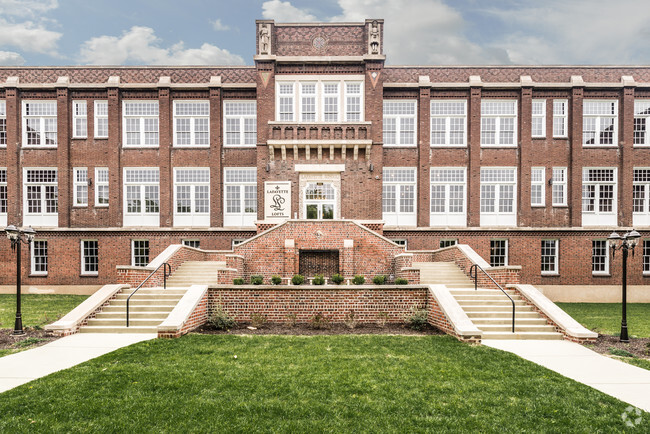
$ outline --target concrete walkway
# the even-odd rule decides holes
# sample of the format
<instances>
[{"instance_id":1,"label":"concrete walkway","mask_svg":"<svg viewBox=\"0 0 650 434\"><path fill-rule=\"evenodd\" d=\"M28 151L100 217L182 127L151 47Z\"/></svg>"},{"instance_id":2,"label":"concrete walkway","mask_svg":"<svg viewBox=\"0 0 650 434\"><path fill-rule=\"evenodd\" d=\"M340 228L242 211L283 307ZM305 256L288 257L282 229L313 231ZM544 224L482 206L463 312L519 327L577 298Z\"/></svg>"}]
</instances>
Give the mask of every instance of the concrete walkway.
<instances>
[{"instance_id":1,"label":"concrete walkway","mask_svg":"<svg viewBox=\"0 0 650 434\"><path fill-rule=\"evenodd\" d=\"M484 340L482 344L488 346L513 353L523 358L543 366L571 379L582 383L645 411L650 412L650 371L599 354L581 345L567 341L521 340Z\"/></svg>"},{"instance_id":2,"label":"concrete walkway","mask_svg":"<svg viewBox=\"0 0 650 434\"><path fill-rule=\"evenodd\" d=\"M123 347L139 342L156 338L157 334L104 334L78 333L73 335L59 339L43 346L0 358L0 393L8 390L38 378L43 377L57 371L68 368Z\"/></svg>"}]
</instances>

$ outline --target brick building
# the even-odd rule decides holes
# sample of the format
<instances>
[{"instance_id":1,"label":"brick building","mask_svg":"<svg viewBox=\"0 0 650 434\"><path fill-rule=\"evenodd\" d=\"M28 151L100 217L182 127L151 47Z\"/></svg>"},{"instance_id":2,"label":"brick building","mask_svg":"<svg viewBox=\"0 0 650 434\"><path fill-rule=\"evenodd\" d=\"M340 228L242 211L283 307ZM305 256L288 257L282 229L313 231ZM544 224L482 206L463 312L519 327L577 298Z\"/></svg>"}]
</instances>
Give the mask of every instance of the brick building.
<instances>
[{"instance_id":1,"label":"brick building","mask_svg":"<svg viewBox=\"0 0 650 434\"><path fill-rule=\"evenodd\" d=\"M511 67L386 66L383 51L383 20L368 20L364 23L282 24L264 20L256 21L257 43L254 67L0 67L0 224L31 225L39 232L31 252L25 252L25 283L32 285L97 285L115 281L117 265L144 265L173 242L221 251L285 219L351 219L361 221L411 250L433 250L456 242L467 244L494 265L522 265L522 282L551 285L617 284L621 261L612 261L604 240L614 228L633 226L645 236L630 263L629 283L645 285L650 274L650 239L645 238L650 222L650 139L645 126L650 114L650 68L601 66ZM0 276L6 284L14 281L14 261L8 242L0 244Z\"/></svg>"}]
</instances>

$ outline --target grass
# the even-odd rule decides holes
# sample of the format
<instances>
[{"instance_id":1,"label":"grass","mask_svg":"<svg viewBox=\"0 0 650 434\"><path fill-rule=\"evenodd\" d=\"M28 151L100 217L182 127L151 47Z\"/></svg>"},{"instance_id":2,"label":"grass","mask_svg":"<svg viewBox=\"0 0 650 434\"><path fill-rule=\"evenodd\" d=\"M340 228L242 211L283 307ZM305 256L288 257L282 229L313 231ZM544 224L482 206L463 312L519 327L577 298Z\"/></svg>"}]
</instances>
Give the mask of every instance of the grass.
<instances>
[{"instance_id":1,"label":"grass","mask_svg":"<svg viewBox=\"0 0 650 434\"><path fill-rule=\"evenodd\" d=\"M621 415L629 405L511 354L486 347L463 344L448 336L383 336L377 335L295 336L190 335L179 339L147 341L100 357L65 371L61 371L4 393L0 402L0 432L362 432L549 432L608 432L626 430ZM639 433L650 430L650 414L644 413Z\"/></svg>"},{"instance_id":2,"label":"grass","mask_svg":"<svg viewBox=\"0 0 650 434\"><path fill-rule=\"evenodd\" d=\"M613 335L619 335L621 326L621 303L555 303L580 323L589 329L602 334ZM631 337L650 337L650 303L627 303L627 313L628 331Z\"/></svg>"},{"instance_id":3,"label":"grass","mask_svg":"<svg viewBox=\"0 0 650 434\"><path fill-rule=\"evenodd\" d=\"M41 294L23 294L21 297L21 305L23 327L41 327L55 321L66 314L88 297L84 295ZM16 294L0 294L0 328L13 329L15 320L16 308Z\"/></svg>"}]
</instances>

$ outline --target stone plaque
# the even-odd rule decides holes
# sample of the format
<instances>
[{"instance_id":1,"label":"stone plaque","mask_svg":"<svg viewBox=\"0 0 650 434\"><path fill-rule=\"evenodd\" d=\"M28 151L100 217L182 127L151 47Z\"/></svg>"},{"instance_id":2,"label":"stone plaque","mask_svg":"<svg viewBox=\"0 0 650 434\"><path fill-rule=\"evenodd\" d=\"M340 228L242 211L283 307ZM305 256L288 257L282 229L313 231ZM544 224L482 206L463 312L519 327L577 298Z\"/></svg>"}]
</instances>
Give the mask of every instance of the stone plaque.
<instances>
[{"instance_id":1,"label":"stone plaque","mask_svg":"<svg viewBox=\"0 0 650 434\"><path fill-rule=\"evenodd\" d=\"M280 181L278 182L265 182L264 189L265 189L264 196L265 211L264 216L265 220L276 219L291 219L291 182L285 181Z\"/></svg>"}]
</instances>

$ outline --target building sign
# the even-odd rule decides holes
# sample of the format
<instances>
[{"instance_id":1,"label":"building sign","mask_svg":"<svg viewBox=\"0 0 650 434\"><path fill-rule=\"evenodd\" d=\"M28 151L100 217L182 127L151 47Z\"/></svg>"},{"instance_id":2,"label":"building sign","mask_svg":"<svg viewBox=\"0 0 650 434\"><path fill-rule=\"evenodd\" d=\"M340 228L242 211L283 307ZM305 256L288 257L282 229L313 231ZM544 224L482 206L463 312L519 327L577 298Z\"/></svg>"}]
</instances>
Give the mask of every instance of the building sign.
<instances>
[{"instance_id":1,"label":"building sign","mask_svg":"<svg viewBox=\"0 0 650 434\"><path fill-rule=\"evenodd\" d=\"M265 220L270 219L291 219L291 182L282 181L280 182L265 182L265 190L264 197L265 211L264 216Z\"/></svg>"}]
</instances>

